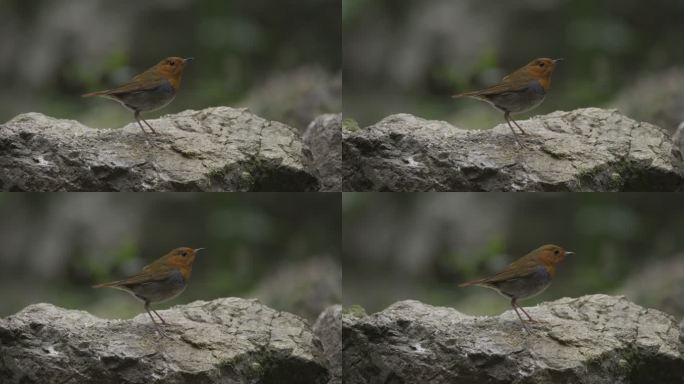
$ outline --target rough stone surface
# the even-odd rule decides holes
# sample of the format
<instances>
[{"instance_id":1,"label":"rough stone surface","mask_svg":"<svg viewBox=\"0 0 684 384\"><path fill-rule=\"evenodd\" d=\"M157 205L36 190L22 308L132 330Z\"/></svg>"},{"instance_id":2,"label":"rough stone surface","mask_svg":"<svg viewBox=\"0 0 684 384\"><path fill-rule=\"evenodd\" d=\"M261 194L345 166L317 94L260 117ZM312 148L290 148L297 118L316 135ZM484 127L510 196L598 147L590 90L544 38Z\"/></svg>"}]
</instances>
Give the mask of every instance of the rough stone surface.
<instances>
[{"instance_id":1,"label":"rough stone surface","mask_svg":"<svg viewBox=\"0 0 684 384\"><path fill-rule=\"evenodd\" d=\"M326 114L318 117L310 123L303 137L303 140L308 150L305 154L311 165L317 178L321 183L321 191L341 191L342 185L341 171L342 167L341 140L341 130L342 114Z\"/></svg>"},{"instance_id":2,"label":"rough stone surface","mask_svg":"<svg viewBox=\"0 0 684 384\"><path fill-rule=\"evenodd\" d=\"M146 313L141 314L130 320L108 320L97 318L84 311L68 310L45 304L32 305L16 314L0 320L0 382L28 384L37 383L96 383L101 384L154 383L187 384L210 383L299 383L303 384L326 383L329 377L318 341L305 320L284 312L278 312L254 301L235 298L226 298L210 301L199 301L158 312L169 324L164 328L169 338L158 336Z\"/></svg>"},{"instance_id":3,"label":"rough stone surface","mask_svg":"<svg viewBox=\"0 0 684 384\"><path fill-rule=\"evenodd\" d=\"M343 129L343 189L349 191L554 191L684 191L684 178L673 164L672 142L667 132L651 124L637 122L612 110L588 108L565 112L556 112L519 122L528 134L521 137L528 148L518 148L507 124L501 124L490 130L480 131L463 130L441 121L431 121L405 114L389 116L373 126L356 130Z\"/></svg>"},{"instance_id":4,"label":"rough stone surface","mask_svg":"<svg viewBox=\"0 0 684 384\"><path fill-rule=\"evenodd\" d=\"M673 142L671 153L673 157L680 161L684 161L684 122L680 123L672 138Z\"/></svg>"},{"instance_id":5,"label":"rough stone surface","mask_svg":"<svg viewBox=\"0 0 684 384\"><path fill-rule=\"evenodd\" d=\"M475 317L465 315L451 308L434 307L415 301L398 302L381 312L368 316L343 314L343 363L346 384L365 383L452 383L487 384L510 383L545 384L571 383L575 384L684 383L684 358L680 349L680 329L672 316L636 305L624 298L604 295L590 295L578 298L565 298L526 309L537 322L531 323L532 335L524 332L515 313L511 309L496 317Z\"/></svg>"},{"instance_id":6,"label":"rough stone surface","mask_svg":"<svg viewBox=\"0 0 684 384\"><path fill-rule=\"evenodd\" d=\"M334 305L327 308L322 312L314 325L314 332L323 345L323 349L327 364L331 377L329 384L341 384L343 375L342 370L342 330L341 315L342 309L341 305Z\"/></svg>"},{"instance_id":7,"label":"rough stone surface","mask_svg":"<svg viewBox=\"0 0 684 384\"><path fill-rule=\"evenodd\" d=\"M680 324L680 352L683 356L684 354L684 320L682 320L682 322Z\"/></svg>"},{"instance_id":8,"label":"rough stone surface","mask_svg":"<svg viewBox=\"0 0 684 384\"><path fill-rule=\"evenodd\" d=\"M278 190L309 191L318 189L318 182L306 169L303 163L302 143L295 129L280 123L265 120L244 109L218 107L197 111L190 110L149 121L159 134L150 136L148 141L136 123L129 124L121 129L97 129L87 127L75 121L57 119L37 113L23 114L0 126L0 189L16 191L273 191Z\"/></svg>"}]
</instances>

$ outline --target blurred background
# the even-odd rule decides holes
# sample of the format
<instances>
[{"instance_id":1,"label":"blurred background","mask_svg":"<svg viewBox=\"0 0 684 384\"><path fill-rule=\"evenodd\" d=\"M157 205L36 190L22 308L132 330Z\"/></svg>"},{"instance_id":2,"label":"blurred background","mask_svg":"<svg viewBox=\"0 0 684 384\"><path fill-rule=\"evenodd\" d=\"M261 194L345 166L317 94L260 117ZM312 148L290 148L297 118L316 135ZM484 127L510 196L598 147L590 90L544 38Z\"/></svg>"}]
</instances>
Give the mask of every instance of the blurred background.
<instances>
[{"instance_id":1,"label":"blurred background","mask_svg":"<svg viewBox=\"0 0 684 384\"><path fill-rule=\"evenodd\" d=\"M617 108L630 117L658 125L672 132L684 118L684 52L681 48L681 37L684 33L684 2L673 0L530 0L508 1L482 0L343 0L344 100L344 117L356 119L362 128L392 113L409 113L430 119L445 120L461 128L486 129L503 122L503 116L485 103L467 99L455 100L449 96L460 92L482 88L495 84L504 76L538 57L565 58L554 73L551 90L545 102L531 113L520 115L521 119L558 110L570 110L582 107L604 107Z\"/></svg>"},{"instance_id":2,"label":"blurred background","mask_svg":"<svg viewBox=\"0 0 684 384\"><path fill-rule=\"evenodd\" d=\"M45 302L68 308L85 310L104 318L128 318L144 312L142 304L127 293L111 289L92 289L91 285L123 278L136 273L144 266L177 247L208 248L197 256L189 285L183 294L171 301L154 306L158 308L223 297L259 298L265 305L297 314L313 321L326 306L341 302L340 235L340 195L319 193L229 194L175 193L90 193L8 194L0 194L0 269L0 317L10 315L30 304Z\"/></svg>"},{"instance_id":3,"label":"blurred background","mask_svg":"<svg viewBox=\"0 0 684 384\"><path fill-rule=\"evenodd\" d=\"M0 0L0 113L0 122L5 122L21 112L40 112L57 117L75 119L93 127L120 127L132 121L132 114L115 102L102 99L82 99L80 95L87 92L116 87L168 56L194 57L195 61L185 71L181 91L174 102L164 109L146 115L151 118L187 109L200 109L215 106L247 107L262 117L287 123L301 130L318 114L341 111L341 21L340 0L148 0L144 1L132 0Z\"/></svg>"},{"instance_id":4,"label":"blurred background","mask_svg":"<svg viewBox=\"0 0 684 384\"><path fill-rule=\"evenodd\" d=\"M559 267L553 284L541 295L522 301L524 307L545 301L591 294L626 295L629 299L643 306L659 309L682 319L684 311L684 206L681 194L656 194L562 193L544 194L478 193L433 193L399 194L344 193L343 198L343 235L344 305L362 305L368 313L379 311L399 300L416 299L435 306L448 306L470 315L494 315L510 309L509 301L491 289L476 287L458 288L459 283L494 274L516 259L544 244L557 244L577 254L567 257Z\"/></svg>"}]
</instances>

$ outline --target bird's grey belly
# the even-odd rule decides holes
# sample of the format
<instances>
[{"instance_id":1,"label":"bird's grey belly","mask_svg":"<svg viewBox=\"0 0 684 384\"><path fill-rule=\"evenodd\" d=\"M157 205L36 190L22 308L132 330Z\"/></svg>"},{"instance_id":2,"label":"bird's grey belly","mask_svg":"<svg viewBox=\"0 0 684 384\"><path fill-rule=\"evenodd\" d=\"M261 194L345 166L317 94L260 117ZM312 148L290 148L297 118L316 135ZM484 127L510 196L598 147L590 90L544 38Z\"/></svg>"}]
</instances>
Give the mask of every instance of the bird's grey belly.
<instances>
[{"instance_id":1,"label":"bird's grey belly","mask_svg":"<svg viewBox=\"0 0 684 384\"><path fill-rule=\"evenodd\" d=\"M131 289L132 293L138 298L143 301L156 302L163 302L174 298L184 291L186 285L183 276L180 271L175 271L168 276L165 280L153 281L146 283L134 285Z\"/></svg>"},{"instance_id":2,"label":"bird's grey belly","mask_svg":"<svg viewBox=\"0 0 684 384\"><path fill-rule=\"evenodd\" d=\"M526 112L540 105L545 98L546 94L541 84L536 80L523 90L506 92L488 97L493 105L504 112L519 113Z\"/></svg>"},{"instance_id":3,"label":"bird's grey belly","mask_svg":"<svg viewBox=\"0 0 684 384\"><path fill-rule=\"evenodd\" d=\"M127 108L143 112L156 110L164 107L170 103L175 98L176 92L168 81L163 81L160 86L152 90L141 91L137 92L130 92L125 94L119 95L120 100Z\"/></svg>"},{"instance_id":4,"label":"bird's grey belly","mask_svg":"<svg viewBox=\"0 0 684 384\"><path fill-rule=\"evenodd\" d=\"M519 278L511 279L494 284L499 291L504 295L513 298L522 299L534 296L544 291L551 284L551 277L544 267L539 267L535 272L527 276Z\"/></svg>"}]
</instances>

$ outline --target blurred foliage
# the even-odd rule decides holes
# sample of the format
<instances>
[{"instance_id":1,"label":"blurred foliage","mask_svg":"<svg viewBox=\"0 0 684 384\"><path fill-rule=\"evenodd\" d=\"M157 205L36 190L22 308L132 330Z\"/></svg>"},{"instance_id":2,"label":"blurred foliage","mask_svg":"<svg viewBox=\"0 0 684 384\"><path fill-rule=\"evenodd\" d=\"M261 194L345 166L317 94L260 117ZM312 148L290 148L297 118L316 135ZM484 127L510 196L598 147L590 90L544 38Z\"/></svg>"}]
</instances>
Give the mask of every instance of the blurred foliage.
<instances>
[{"instance_id":1,"label":"blurred foliage","mask_svg":"<svg viewBox=\"0 0 684 384\"><path fill-rule=\"evenodd\" d=\"M490 0L343 0L344 62L344 113L364 126L374 123L387 115L395 113L411 113L428 118L446 120L465 128L488 128L503 121L500 115L485 104L466 100L453 101L450 95L467 90L482 88L496 83L505 75L538 57L565 58L554 74L552 90L544 104L532 114L583 107L609 105L622 90L631 88L638 79L684 64L684 52L680 48L680 37L684 32L684 2L672 0L656 0L648 2L637 0L524 0L513 2Z\"/></svg>"},{"instance_id":2,"label":"blurred foliage","mask_svg":"<svg viewBox=\"0 0 684 384\"><path fill-rule=\"evenodd\" d=\"M256 103L255 109L277 103L282 111L282 100L253 100L252 92L266 86L271 79L287 77L307 69L315 73L337 74L341 67L340 33L341 14L339 0L239 0L233 1L211 0L153 0L144 2L129 0L113 2L105 0L0 0L1 43L0 80L3 84L0 94L0 120L4 121L22 112L40 112L59 117L72 118L94 126L120 126L131 121L130 113L117 104L104 100L82 100L80 94L118 86L168 56L194 57L195 61L185 71L182 89L174 103L162 110L161 114L192 108L197 109L222 105L251 107ZM326 100L318 113L339 112L341 101L333 105ZM275 114L264 117L285 121L288 117ZM296 108L297 98L290 98L288 102ZM319 85L307 83L307 88Z\"/></svg>"},{"instance_id":3,"label":"blurred foliage","mask_svg":"<svg viewBox=\"0 0 684 384\"><path fill-rule=\"evenodd\" d=\"M257 297L279 309L293 311L308 318L315 317L326 306L341 300L340 241L340 204L338 195L313 193L215 194L160 193L156 194L124 193L97 194L77 193L27 194L0 194L0 214L4 219L0 226L0 239L5 245L0 251L0 316L8 315L32 303L45 302L73 308L86 309L99 316L129 316L140 313L142 308L138 301L123 292L91 289L92 284L120 279L138 272L141 268L174 248L182 246L207 248L196 259L190 284L182 295L161 307L200 299L205 300L228 296ZM310 291L300 289L307 286L313 287Z\"/></svg>"},{"instance_id":4,"label":"blurred foliage","mask_svg":"<svg viewBox=\"0 0 684 384\"><path fill-rule=\"evenodd\" d=\"M344 305L360 304L370 312L376 312L399 300L416 299L435 305L451 306L465 313L495 314L510 307L508 300L487 289L456 287L459 282L492 275L514 260L543 244L557 244L577 253L563 262L551 287L540 296L524 301L525 306L562 297L597 293L624 294L639 304L664 310L680 317L684 315L684 244L681 229L684 225L684 205L680 194L560 194L461 193L381 194L345 193L343 200L343 239Z\"/></svg>"}]
</instances>

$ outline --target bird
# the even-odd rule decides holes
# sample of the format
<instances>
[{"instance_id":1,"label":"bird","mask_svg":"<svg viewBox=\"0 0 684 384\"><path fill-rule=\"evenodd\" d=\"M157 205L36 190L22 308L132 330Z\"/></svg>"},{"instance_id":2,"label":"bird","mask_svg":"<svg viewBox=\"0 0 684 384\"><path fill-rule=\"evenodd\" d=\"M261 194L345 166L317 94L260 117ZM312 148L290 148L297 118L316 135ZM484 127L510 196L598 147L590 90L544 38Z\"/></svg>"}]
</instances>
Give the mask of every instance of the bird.
<instances>
[{"instance_id":1,"label":"bird","mask_svg":"<svg viewBox=\"0 0 684 384\"><path fill-rule=\"evenodd\" d=\"M193 263L198 252L205 248L194 249L186 247L180 247L173 250L143 268L142 272L121 280L96 285L92 288L101 288L105 287L119 289L129 293L144 303L144 307L160 335L165 335L150 312L156 314L163 324L167 324L164 320L150 305L154 303L163 302L175 298L185 290L191 275Z\"/></svg>"},{"instance_id":2,"label":"bird","mask_svg":"<svg viewBox=\"0 0 684 384\"><path fill-rule=\"evenodd\" d=\"M455 98L468 97L487 102L496 109L504 113L504 117L517 142L521 147L525 148L510 122L514 123L524 136L525 132L520 126L510 115L526 112L535 108L541 104L550 88L551 82L551 77L557 63L564 59L536 58L523 67L504 77L500 83L484 89L456 94L451 97Z\"/></svg>"},{"instance_id":3,"label":"bird","mask_svg":"<svg viewBox=\"0 0 684 384\"><path fill-rule=\"evenodd\" d=\"M511 304L526 331L530 332L517 309L519 309L526 315L529 321L534 321L528 313L517 304L517 300L525 299L540 294L549 286L556 272L556 265L569 255L574 255L574 252L567 251L556 245L548 244L542 246L513 262L500 272L492 276L462 283L458 287L479 286L493 289L511 300Z\"/></svg>"},{"instance_id":4,"label":"bird","mask_svg":"<svg viewBox=\"0 0 684 384\"><path fill-rule=\"evenodd\" d=\"M188 62L194 60L193 58L168 57L162 60L157 64L136 76L129 82L113 89L94 92L83 94L82 97L89 97L98 96L117 101L134 113L134 117L143 132L147 134L142 124L141 120L147 125L152 133L157 133L150 124L141 117L141 113L161 109L173 101L180 86L181 79L184 69Z\"/></svg>"}]
</instances>

